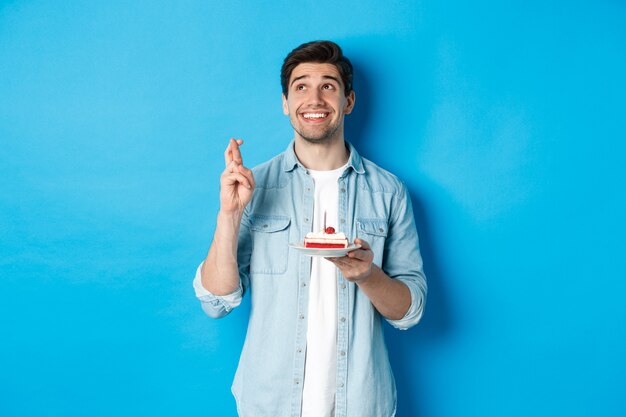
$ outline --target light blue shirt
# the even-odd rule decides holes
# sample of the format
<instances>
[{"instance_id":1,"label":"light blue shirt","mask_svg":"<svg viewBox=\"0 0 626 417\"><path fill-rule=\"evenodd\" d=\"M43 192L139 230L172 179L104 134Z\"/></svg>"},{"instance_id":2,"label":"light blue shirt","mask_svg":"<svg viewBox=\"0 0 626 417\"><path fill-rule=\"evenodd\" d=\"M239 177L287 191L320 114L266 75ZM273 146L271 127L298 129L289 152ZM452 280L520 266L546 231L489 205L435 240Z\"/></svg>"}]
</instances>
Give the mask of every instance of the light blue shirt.
<instances>
[{"instance_id":1,"label":"light blue shirt","mask_svg":"<svg viewBox=\"0 0 626 417\"><path fill-rule=\"evenodd\" d=\"M206 291L196 291L204 310L209 316L218 318L228 314L246 292L252 297L248 330L232 388L240 417L300 417L305 362L309 280L312 260L287 244L301 242L312 227L314 195L314 181L295 156L292 141L287 150L269 161L253 169L256 185L252 199L244 211L238 240L239 290L225 297L215 296ZM350 151L350 158L346 169L339 179L339 206L337 232L343 232L351 239L358 237L367 241L373 250L375 263L389 276L406 284L411 294L411 306L403 319L387 321L397 329L408 329L419 321L423 312L426 294L426 284L411 203L406 187L399 179L366 159L360 157L352 145L348 144ZM338 272L336 390L335 417L394 417L396 408L396 389L383 335L383 318L357 285L346 280Z\"/></svg>"}]
</instances>

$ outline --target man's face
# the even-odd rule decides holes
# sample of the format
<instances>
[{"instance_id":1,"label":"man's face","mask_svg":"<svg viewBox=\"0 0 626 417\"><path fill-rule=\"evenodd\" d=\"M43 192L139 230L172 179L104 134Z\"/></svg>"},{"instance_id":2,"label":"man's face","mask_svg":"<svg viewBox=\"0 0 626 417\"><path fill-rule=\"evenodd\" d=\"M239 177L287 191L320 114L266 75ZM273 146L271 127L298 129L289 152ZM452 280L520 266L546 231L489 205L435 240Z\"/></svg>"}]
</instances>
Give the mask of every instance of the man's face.
<instances>
[{"instance_id":1,"label":"man's face","mask_svg":"<svg viewBox=\"0 0 626 417\"><path fill-rule=\"evenodd\" d=\"M326 143L338 138L342 138L343 130L344 115L352 111L355 99L353 90L346 98L344 91L344 86L337 68L333 64L322 63L302 63L295 67L290 77L288 89L288 97L283 96L283 108L284 114L289 116L292 125L297 135L310 143Z\"/></svg>"}]
</instances>

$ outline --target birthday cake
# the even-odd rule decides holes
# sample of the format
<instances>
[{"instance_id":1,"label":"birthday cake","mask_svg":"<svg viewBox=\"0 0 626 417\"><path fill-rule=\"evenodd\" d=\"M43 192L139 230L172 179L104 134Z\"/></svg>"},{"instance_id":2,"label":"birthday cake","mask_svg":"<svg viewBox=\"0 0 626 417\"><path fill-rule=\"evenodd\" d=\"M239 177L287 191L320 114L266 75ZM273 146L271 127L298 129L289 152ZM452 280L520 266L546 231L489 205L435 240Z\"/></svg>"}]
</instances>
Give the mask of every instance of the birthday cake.
<instances>
[{"instance_id":1,"label":"birthday cake","mask_svg":"<svg viewBox=\"0 0 626 417\"><path fill-rule=\"evenodd\" d=\"M344 248L348 247L348 240L344 233L335 233L335 229L332 227L328 227L319 232L310 232L305 236L304 245L307 248L320 248L324 249L335 248Z\"/></svg>"}]
</instances>

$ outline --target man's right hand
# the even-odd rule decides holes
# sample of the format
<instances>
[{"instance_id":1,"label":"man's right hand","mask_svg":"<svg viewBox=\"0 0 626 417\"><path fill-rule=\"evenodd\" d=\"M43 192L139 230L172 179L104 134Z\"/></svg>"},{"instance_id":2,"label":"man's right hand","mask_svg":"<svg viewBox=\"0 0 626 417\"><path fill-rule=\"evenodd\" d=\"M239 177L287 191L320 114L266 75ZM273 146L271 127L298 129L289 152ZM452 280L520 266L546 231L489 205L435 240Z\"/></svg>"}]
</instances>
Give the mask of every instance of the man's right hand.
<instances>
[{"instance_id":1,"label":"man's right hand","mask_svg":"<svg viewBox=\"0 0 626 417\"><path fill-rule=\"evenodd\" d=\"M224 154L226 167L221 176L220 183L220 210L225 213L234 213L241 214L251 199L255 185L254 177L251 170L247 169L244 165L239 147L243 144L243 140L239 139L236 140L231 138L228 146Z\"/></svg>"}]
</instances>

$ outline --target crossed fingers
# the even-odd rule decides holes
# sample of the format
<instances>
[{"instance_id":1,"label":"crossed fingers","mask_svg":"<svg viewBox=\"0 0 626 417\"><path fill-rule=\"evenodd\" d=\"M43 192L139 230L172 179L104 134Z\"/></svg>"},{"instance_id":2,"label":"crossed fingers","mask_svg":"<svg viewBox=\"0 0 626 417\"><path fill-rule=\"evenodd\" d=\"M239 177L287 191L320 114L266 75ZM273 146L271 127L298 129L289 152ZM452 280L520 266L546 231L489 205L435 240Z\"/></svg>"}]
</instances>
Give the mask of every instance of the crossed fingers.
<instances>
[{"instance_id":1,"label":"crossed fingers","mask_svg":"<svg viewBox=\"0 0 626 417\"><path fill-rule=\"evenodd\" d=\"M242 155L240 151L239 146L243 144L243 140L231 138L224 154L225 161L225 165L228 167L232 161L239 165L243 165Z\"/></svg>"}]
</instances>

